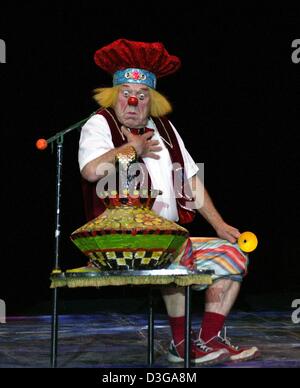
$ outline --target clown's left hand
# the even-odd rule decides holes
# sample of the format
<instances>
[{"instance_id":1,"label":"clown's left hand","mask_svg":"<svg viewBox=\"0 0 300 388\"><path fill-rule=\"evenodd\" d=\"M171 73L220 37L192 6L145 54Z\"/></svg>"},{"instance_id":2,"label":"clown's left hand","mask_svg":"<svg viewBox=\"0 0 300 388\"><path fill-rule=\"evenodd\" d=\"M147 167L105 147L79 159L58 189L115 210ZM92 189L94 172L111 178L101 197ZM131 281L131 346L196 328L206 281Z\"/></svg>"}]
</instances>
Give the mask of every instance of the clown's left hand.
<instances>
[{"instance_id":1,"label":"clown's left hand","mask_svg":"<svg viewBox=\"0 0 300 388\"><path fill-rule=\"evenodd\" d=\"M240 235L241 234L237 228L231 226L224 222L222 222L215 227L215 230L219 238L227 240L231 243L236 243L237 240Z\"/></svg>"}]
</instances>

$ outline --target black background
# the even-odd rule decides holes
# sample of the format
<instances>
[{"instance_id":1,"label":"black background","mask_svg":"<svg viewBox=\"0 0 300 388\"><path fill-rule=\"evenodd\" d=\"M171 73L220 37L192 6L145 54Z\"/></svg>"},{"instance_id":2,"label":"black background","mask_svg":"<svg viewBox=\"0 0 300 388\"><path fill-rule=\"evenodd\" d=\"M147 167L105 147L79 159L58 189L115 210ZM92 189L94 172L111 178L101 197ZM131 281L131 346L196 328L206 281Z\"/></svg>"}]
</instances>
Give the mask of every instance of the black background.
<instances>
[{"instance_id":1,"label":"black background","mask_svg":"<svg viewBox=\"0 0 300 388\"><path fill-rule=\"evenodd\" d=\"M47 138L87 116L98 108L92 98L92 89L111 85L111 78L92 62L95 50L121 37L141 41L162 41L170 53L180 57L183 63L180 71L159 81L158 90L168 96L175 109L170 118L179 131L195 161L205 163L205 184L216 206L226 221L242 231L250 230L258 234L259 246L251 256L250 272L244 283L242 295L282 295L299 292L300 253L299 248L299 131L300 65L292 62L292 41L300 38L300 6L275 5L270 2L242 5L226 2L198 2L190 2L180 6L141 2L123 2L110 5L92 1L24 3L12 2L0 4L0 39L6 40L7 64L0 64L2 177L1 299L6 301L8 312L29 311L35 306L50 299L49 276L54 262L55 157L50 148L43 152L35 150L35 141L41 137ZM85 258L69 240L70 233L85 222L83 212L77 156L79 132L75 130L64 139L64 153L62 211L62 269L85 265ZM64 292L67 298L89 295L104 298L117 297L121 291L109 288L98 291L81 290L80 294ZM190 230L193 235L213 235L213 229L198 215ZM286 303L290 306L291 301L287 296Z\"/></svg>"}]
</instances>

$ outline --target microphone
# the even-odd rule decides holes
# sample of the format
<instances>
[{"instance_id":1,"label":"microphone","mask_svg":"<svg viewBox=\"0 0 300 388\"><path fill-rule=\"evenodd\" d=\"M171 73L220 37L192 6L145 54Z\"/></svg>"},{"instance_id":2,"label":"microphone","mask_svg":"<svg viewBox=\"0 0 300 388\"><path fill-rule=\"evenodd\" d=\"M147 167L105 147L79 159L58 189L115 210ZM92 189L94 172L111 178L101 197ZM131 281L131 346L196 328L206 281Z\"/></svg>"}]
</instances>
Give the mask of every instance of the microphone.
<instances>
[{"instance_id":1,"label":"microphone","mask_svg":"<svg viewBox=\"0 0 300 388\"><path fill-rule=\"evenodd\" d=\"M41 151L45 150L48 146L48 141L46 139L40 138L42 139L38 139L35 144L37 149Z\"/></svg>"}]
</instances>

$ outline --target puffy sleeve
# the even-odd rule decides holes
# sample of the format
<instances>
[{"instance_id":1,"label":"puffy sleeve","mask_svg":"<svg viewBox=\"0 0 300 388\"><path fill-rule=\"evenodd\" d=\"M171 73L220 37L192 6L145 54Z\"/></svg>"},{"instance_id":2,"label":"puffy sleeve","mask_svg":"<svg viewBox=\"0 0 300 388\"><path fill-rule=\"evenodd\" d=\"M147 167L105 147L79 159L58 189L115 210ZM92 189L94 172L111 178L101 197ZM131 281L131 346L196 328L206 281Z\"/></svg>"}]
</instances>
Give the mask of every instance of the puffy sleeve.
<instances>
[{"instance_id":1,"label":"puffy sleeve","mask_svg":"<svg viewBox=\"0 0 300 388\"><path fill-rule=\"evenodd\" d=\"M110 129L106 120L102 115L96 114L89 119L82 128L79 143L78 159L80 171L84 168L86 164L114 148Z\"/></svg>"}]
</instances>

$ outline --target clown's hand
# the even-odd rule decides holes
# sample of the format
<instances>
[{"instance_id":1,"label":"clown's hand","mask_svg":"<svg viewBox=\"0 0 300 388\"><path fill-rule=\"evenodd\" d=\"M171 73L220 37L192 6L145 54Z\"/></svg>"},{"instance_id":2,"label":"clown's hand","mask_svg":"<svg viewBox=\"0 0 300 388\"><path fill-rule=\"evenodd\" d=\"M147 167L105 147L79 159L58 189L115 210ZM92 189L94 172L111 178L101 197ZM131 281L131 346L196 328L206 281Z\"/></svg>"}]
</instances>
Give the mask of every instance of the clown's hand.
<instances>
[{"instance_id":1,"label":"clown's hand","mask_svg":"<svg viewBox=\"0 0 300 388\"><path fill-rule=\"evenodd\" d=\"M220 223L222 224L217 225L215 229L217 234L219 238L227 240L231 243L236 243L237 240L241 233L240 233L238 229L229 225L224 222Z\"/></svg>"},{"instance_id":2,"label":"clown's hand","mask_svg":"<svg viewBox=\"0 0 300 388\"><path fill-rule=\"evenodd\" d=\"M128 144L134 147L136 151L138 156L143 157L149 157L155 159L160 159L160 156L156 153L162 150L162 146L159 146L159 141L155 140L151 140L153 134L152 132L148 132L142 135L137 135L133 134L124 126L122 126L121 129L128 142Z\"/></svg>"}]
</instances>

